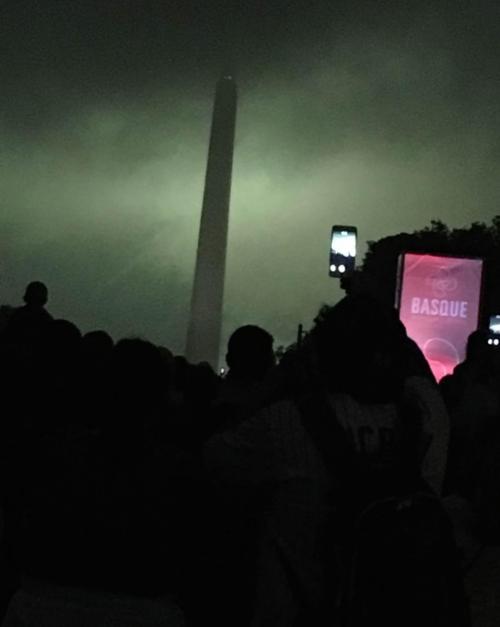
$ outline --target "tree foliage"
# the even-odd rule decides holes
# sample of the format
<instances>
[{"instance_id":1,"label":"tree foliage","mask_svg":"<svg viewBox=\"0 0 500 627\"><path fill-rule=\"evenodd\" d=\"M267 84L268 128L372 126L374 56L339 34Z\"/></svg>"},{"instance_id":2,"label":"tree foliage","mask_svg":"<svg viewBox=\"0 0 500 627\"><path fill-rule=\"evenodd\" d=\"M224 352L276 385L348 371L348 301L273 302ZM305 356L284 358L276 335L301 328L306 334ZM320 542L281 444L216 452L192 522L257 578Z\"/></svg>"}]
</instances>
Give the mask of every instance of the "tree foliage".
<instances>
[{"instance_id":1,"label":"tree foliage","mask_svg":"<svg viewBox=\"0 0 500 627\"><path fill-rule=\"evenodd\" d=\"M440 220L432 220L429 226L412 233L403 233L368 242L368 249L361 267L356 276L356 284L363 289L367 289L388 304L393 304L395 300L398 270L398 260L402 252L430 253L482 258L484 261L482 322L484 323L489 313L500 313L500 214L488 224L483 222L474 222L466 228L450 228Z\"/></svg>"}]
</instances>

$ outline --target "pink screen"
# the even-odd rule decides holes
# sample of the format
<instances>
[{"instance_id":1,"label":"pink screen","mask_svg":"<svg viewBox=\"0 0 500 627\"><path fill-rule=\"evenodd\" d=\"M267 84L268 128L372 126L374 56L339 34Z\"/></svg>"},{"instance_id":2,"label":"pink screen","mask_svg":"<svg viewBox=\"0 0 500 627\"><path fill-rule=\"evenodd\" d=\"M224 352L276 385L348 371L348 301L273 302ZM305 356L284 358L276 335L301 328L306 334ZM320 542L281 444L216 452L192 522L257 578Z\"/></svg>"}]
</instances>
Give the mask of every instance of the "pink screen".
<instances>
[{"instance_id":1,"label":"pink screen","mask_svg":"<svg viewBox=\"0 0 500 627\"><path fill-rule=\"evenodd\" d=\"M452 372L455 366L464 359L467 338L471 332L477 329L479 313L481 288L482 260L405 253L403 263L400 292L400 318L406 327L408 335L416 342L426 357L437 380Z\"/></svg>"}]
</instances>

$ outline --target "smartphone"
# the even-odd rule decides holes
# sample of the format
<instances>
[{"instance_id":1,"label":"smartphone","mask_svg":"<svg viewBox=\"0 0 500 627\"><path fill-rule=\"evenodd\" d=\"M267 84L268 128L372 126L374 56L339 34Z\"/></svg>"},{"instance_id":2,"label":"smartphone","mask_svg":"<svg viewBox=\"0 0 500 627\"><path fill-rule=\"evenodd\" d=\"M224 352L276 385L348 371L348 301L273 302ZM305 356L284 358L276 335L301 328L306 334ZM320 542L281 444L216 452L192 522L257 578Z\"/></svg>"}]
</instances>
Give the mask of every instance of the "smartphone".
<instances>
[{"instance_id":1,"label":"smartphone","mask_svg":"<svg viewBox=\"0 0 500 627\"><path fill-rule=\"evenodd\" d=\"M355 268L357 236L357 228L352 226L344 226L336 225L332 227L330 245L329 268L329 275L332 277L342 277L351 274Z\"/></svg>"}]
</instances>

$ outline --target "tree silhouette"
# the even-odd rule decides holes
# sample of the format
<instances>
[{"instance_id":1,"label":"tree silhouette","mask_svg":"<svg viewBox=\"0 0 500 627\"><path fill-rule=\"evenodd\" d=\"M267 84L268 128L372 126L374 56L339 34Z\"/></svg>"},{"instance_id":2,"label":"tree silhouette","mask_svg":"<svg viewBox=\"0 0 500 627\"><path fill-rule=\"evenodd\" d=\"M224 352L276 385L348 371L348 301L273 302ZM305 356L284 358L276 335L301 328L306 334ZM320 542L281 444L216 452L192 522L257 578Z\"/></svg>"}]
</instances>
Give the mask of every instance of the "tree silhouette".
<instances>
[{"instance_id":1,"label":"tree silhouette","mask_svg":"<svg viewBox=\"0 0 500 627\"><path fill-rule=\"evenodd\" d=\"M486 325L489 314L500 313L500 215L493 218L490 224L482 222L473 222L470 226L462 228L450 228L440 220L432 220L429 226L412 233L403 233L368 242L368 249L362 265L353 278L351 285L346 285L347 289L355 289L370 292L387 304L394 304L397 284L398 260L402 252L429 253L482 258L484 262L483 287L483 300L481 323Z\"/></svg>"}]
</instances>

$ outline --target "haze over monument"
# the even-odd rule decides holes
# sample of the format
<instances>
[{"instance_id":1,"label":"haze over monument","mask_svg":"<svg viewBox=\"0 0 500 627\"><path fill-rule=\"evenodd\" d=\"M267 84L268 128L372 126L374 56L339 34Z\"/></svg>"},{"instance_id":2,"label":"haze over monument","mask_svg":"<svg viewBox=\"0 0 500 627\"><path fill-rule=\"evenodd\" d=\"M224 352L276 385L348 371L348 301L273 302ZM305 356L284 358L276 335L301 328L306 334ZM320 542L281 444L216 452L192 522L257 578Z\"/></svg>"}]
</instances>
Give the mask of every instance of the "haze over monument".
<instances>
[{"instance_id":1,"label":"haze over monument","mask_svg":"<svg viewBox=\"0 0 500 627\"><path fill-rule=\"evenodd\" d=\"M499 3L475 3L462 12L452 3L390 1L383 3L333 2L269 2L226 3L226 11L218 10L217 3L118 2L9 0L1 2L0 33L4 42L0 107L1 161L0 270L3 302L14 304L34 275L48 282L53 312L76 322L84 330L107 328L116 336L142 336L182 354L185 348L215 78L229 61L237 76L239 98L236 158L233 170L225 286L222 343L238 325L251 321L272 331L278 345L294 342L298 321L309 327L321 303L336 301L342 294L328 274L325 261L331 224L353 224L359 227L359 261L364 257L365 241L422 228L438 216L451 227L463 227L475 220L491 220L500 206L498 138L500 134L498 63L500 58Z\"/></svg>"}]
</instances>

